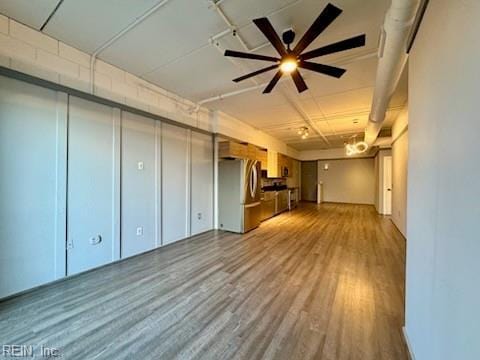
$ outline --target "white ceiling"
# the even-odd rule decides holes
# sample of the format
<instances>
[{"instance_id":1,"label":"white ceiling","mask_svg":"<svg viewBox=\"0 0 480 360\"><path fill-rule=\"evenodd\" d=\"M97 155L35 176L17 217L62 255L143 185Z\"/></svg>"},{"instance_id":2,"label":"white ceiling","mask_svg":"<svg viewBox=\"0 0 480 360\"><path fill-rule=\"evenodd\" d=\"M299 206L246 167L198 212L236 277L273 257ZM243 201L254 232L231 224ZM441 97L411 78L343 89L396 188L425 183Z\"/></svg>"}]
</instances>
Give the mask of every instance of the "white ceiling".
<instances>
[{"instance_id":1,"label":"white ceiling","mask_svg":"<svg viewBox=\"0 0 480 360\"><path fill-rule=\"evenodd\" d=\"M64 0L44 30L49 35L91 54L149 9L161 2L166 2L158 10L102 52L100 58L193 101L200 101L211 97L268 82L273 75L273 71L238 84L234 83L230 79L270 64L259 61L233 60L223 57L223 49L245 50L231 33L222 37L213 45L208 40L229 28L208 1L201 0ZM339 80L306 71L301 71L310 89L299 95L290 79L280 82L271 94L265 95L258 89L206 104L209 108L221 110L273 135L300 150L342 146L345 139L355 133L361 134L366 124L371 103L377 62L375 55L381 25L391 0L331 0L334 4L344 10L341 16L321 34L309 49L363 33L367 34L367 45L363 48L326 56L315 61L344 67L348 72ZM267 15L278 33L292 25L299 39L329 1L322 0L221 0L220 7L251 50L267 41L250 20ZM43 24L59 0L0 0L0 12L38 29ZM407 78L405 74L390 106L386 126L391 125L407 98ZM302 141L296 133L298 128L306 125L305 119L309 119L328 139L328 145L313 130L309 139ZM259 54L276 55L274 49L269 45L255 51Z\"/></svg>"},{"instance_id":2,"label":"white ceiling","mask_svg":"<svg viewBox=\"0 0 480 360\"><path fill-rule=\"evenodd\" d=\"M28 25L38 30L39 30L59 2L59 0L39 0L35 1L29 0L0 0L0 13L15 19L20 22Z\"/></svg>"}]
</instances>

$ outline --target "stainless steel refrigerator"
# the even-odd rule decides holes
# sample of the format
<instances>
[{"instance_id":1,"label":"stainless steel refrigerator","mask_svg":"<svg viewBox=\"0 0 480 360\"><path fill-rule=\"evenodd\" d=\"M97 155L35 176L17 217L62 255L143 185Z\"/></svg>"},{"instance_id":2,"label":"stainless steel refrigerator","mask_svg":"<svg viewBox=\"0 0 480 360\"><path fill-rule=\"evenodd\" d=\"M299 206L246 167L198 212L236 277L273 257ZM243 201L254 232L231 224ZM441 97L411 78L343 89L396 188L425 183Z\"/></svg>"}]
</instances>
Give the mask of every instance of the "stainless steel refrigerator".
<instances>
[{"instance_id":1,"label":"stainless steel refrigerator","mask_svg":"<svg viewBox=\"0 0 480 360\"><path fill-rule=\"evenodd\" d=\"M245 233L259 226L261 219L260 184L260 176L261 170L259 161L253 160L240 160L220 160L218 168L218 201L219 205L218 210L219 225L220 229L240 233Z\"/></svg>"}]
</instances>

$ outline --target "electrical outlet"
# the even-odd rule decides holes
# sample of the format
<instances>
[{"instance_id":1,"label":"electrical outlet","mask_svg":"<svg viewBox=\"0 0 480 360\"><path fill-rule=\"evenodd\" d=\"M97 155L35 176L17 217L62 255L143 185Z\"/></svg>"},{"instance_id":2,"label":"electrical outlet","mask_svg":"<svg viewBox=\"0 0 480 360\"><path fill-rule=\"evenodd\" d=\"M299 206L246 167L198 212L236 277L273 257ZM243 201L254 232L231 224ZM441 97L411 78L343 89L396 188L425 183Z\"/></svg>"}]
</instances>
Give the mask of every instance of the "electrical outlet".
<instances>
[{"instance_id":1,"label":"electrical outlet","mask_svg":"<svg viewBox=\"0 0 480 360\"><path fill-rule=\"evenodd\" d=\"M197 213L197 219L200 220L202 219L202 213Z\"/></svg>"},{"instance_id":2,"label":"electrical outlet","mask_svg":"<svg viewBox=\"0 0 480 360\"><path fill-rule=\"evenodd\" d=\"M142 236L143 234L143 227L137 227L136 231L136 235L138 236Z\"/></svg>"}]
</instances>

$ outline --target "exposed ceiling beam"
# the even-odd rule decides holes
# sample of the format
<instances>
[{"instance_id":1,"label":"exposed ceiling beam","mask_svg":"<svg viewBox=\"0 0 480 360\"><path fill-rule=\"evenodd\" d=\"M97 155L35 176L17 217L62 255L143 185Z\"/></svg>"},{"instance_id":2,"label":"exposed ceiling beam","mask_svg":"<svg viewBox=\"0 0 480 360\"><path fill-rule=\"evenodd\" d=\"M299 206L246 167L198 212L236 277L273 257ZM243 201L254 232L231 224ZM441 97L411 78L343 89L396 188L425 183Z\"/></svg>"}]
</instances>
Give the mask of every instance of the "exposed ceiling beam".
<instances>
[{"instance_id":1,"label":"exposed ceiling beam","mask_svg":"<svg viewBox=\"0 0 480 360\"><path fill-rule=\"evenodd\" d=\"M59 0L57 4L53 10L47 18L43 24L40 28L40 31L43 31L47 25L53 17L63 2L65 0Z\"/></svg>"},{"instance_id":2,"label":"exposed ceiling beam","mask_svg":"<svg viewBox=\"0 0 480 360\"><path fill-rule=\"evenodd\" d=\"M324 134L307 113L297 99L287 93L284 89L279 89L280 92L286 100L291 106L300 116L304 120L305 124L311 128L315 133L317 133L327 145L330 145L330 142Z\"/></svg>"}]
</instances>

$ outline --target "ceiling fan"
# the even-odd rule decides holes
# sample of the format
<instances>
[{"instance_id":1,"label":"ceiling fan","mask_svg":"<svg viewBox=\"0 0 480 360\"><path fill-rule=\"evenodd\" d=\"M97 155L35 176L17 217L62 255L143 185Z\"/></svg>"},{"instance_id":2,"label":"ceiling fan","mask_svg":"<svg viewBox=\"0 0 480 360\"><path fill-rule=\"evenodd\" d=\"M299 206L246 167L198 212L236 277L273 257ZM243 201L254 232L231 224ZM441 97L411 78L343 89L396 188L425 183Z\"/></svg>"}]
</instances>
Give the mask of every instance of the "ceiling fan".
<instances>
[{"instance_id":1,"label":"ceiling fan","mask_svg":"<svg viewBox=\"0 0 480 360\"><path fill-rule=\"evenodd\" d=\"M255 24L278 52L280 56L279 58L230 50L225 51L225 56L272 62L276 63L275 64L242 76L233 80L235 83L274 69L279 69L262 93L270 93L282 76L284 74L290 74L294 82L299 93L309 89L297 68L302 68L337 78L340 78L347 70L336 67L307 61L314 58L359 47L364 46L366 38L365 34L360 35L350 38L303 53L303 52L336 18L342 13L341 9L329 3L324 9L311 26L292 50L289 46L294 42L295 34L293 30L288 30L283 32L281 40L268 19L264 17L253 20Z\"/></svg>"}]
</instances>

